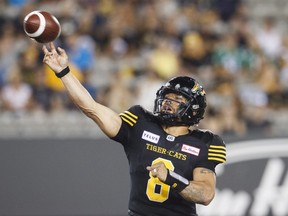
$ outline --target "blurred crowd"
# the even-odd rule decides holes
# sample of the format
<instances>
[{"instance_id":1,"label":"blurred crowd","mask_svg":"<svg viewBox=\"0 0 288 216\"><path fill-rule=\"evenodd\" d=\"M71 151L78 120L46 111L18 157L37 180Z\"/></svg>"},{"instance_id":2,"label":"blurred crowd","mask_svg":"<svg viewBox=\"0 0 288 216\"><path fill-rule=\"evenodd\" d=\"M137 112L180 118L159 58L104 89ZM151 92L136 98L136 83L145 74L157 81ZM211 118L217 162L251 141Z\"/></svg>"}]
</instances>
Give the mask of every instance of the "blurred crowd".
<instances>
[{"instance_id":1,"label":"blurred crowd","mask_svg":"<svg viewBox=\"0 0 288 216\"><path fill-rule=\"evenodd\" d=\"M23 31L23 19L32 10L44 10L52 13L59 19L62 29L60 37L55 41L56 45L65 49L69 57L73 71L94 98L117 112L121 112L134 104L139 104L152 111L156 92L160 86L170 78L177 75L187 75L196 78L204 87L207 94L208 106L204 120L200 122L199 127L207 128L219 134L229 133L238 136L244 136L252 130L268 134L277 114L287 110L288 100L288 27L279 26L276 17L266 16L259 20L253 20L245 2L238 0L89 0L70 1L66 0L21 0L8 0L0 2L0 118L4 113L19 118L39 112L48 117L51 113L76 109L67 96L61 83L43 62L42 45L28 38Z\"/></svg>"}]
</instances>

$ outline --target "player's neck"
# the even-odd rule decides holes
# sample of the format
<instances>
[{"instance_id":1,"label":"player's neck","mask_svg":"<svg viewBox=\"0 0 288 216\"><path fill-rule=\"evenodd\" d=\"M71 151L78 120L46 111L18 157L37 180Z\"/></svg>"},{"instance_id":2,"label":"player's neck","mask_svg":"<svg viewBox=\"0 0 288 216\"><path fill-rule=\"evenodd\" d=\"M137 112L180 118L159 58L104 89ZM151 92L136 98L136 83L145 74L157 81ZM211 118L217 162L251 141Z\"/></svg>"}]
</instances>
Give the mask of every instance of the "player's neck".
<instances>
[{"instance_id":1,"label":"player's neck","mask_svg":"<svg viewBox=\"0 0 288 216\"><path fill-rule=\"evenodd\" d=\"M185 126L162 126L164 131L168 134L175 136L175 137L187 134L190 132L189 129L189 127Z\"/></svg>"}]
</instances>

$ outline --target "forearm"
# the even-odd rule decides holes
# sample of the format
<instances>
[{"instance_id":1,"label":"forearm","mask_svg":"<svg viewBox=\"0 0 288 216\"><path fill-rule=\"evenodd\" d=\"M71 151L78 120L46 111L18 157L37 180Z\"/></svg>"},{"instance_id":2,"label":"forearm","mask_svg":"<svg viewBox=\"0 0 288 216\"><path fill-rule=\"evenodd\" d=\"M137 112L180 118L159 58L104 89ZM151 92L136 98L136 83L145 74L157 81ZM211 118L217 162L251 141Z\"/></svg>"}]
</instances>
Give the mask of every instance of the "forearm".
<instances>
[{"instance_id":1,"label":"forearm","mask_svg":"<svg viewBox=\"0 0 288 216\"><path fill-rule=\"evenodd\" d=\"M163 162L159 162L153 165L146 168L151 172L153 177L157 177L164 183L170 186L174 190L180 194L185 200L199 204L207 205L211 202L214 197L216 184L216 180L214 172L208 169L200 167L194 169L193 174L193 180L191 181L184 177L173 171L168 169Z\"/></svg>"},{"instance_id":2,"label":"forearm","mask_svg":"<svg viewBox=\"0 0 288 216\"><path fill-rule=\"evenodd\" d=\"M93 105L95 101L94 100L88 92L83 86L78 79L74 76L72 72L69 73L60 79L61 80L65 87L69 96L75 105L78 107L86 114L89 109L92 109Z\"/></svg>"},{"instance_id":3,"label":"forearm","mask_svg":"<svg viewBox=\"0 0 288 216\"><path fill-rule=\"evenodd\" d=\"M180 192L180 195L186 200L190 202L194 202L198 204L208 205L212 200L214 196L214 190L211 188L206 186L208 185L202 182L190 181L190 184Z\"/></svg>"},{"instance_id":4,"label":"forearm","mask_svg":"<svg viewBox=\"0 0 288 216\"><path fill-rule=\"evenodd\" d=\"M110 137L114 137L118 132L121 125L121 120L118 114L106 107L101 104L97 103L91 96L76 77L71 72L61 78L61 79L69 95L74 104L87 116L97 123L100 128L106 135Z\"/></svg>"}]
</instances>

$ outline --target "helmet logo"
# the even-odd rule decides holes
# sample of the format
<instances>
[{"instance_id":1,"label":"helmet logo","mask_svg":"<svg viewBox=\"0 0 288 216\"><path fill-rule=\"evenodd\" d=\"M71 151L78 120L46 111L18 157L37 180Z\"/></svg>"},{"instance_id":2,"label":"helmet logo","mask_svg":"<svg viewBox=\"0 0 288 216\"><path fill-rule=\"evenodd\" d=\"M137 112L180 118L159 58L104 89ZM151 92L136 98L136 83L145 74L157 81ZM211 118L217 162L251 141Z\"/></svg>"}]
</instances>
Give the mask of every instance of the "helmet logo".
<instances>
[{"instance_id":1,"label":"helmet logo","mask_svg":"<svg viewBox=\"0 0 288 216\"><path fill-rule=\"evenodd\" d=\"M197 82L191 90L194 94L200 87L199 83Z\"/></svg>"},{"instance_id":2,"label":"helmet logo","mask_svg":"<svg viewBox=\"0 0 288 216\"><path fill-rule=\"evenodd\" d=\"M203 88L202 91L200 93L203 97L206 93Z\"/></svg>"},{"instance_id":3,"label":"helmet logo","mask_svg":"<svg viewBox=\"0 0 288 216\"><path fill-rule=\"evenodd\" d=\"M191 90L192 93L195 93L199 92L197 93L203 96L206 94L206 93L202 87L203 86L200 86L198 82L197 82Z\"/></svg>"}]
</instances>

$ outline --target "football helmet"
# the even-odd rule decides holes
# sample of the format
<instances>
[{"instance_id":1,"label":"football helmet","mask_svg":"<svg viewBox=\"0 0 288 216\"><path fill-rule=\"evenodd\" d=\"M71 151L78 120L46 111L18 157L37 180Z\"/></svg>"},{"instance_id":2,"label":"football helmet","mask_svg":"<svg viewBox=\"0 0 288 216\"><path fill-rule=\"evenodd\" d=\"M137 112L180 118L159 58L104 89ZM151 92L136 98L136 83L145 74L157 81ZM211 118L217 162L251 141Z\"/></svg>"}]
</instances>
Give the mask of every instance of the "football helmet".
<instances>
[{"instance_id":1,"label":"football helmet","mask_svg":"<svg viewBox=\"0 0 288 216\"><path fill-rule=\"evenodd\" d=\"M195 79L187 76L179 76L171 79L165 84L157 91L155 100L153 113L161 122L163 124L171 126L184 125L191 126L198 123L203 118L206 106L207 106L206 101L206 94L204 90ZM170 100L165 96L170 93L174 93L178 95L178 94L184 96L188 101L184 103L179 103L179 106L176 112L174 113L167 112L162 109L165 100Z\"/></svg>"}]
</instances>

